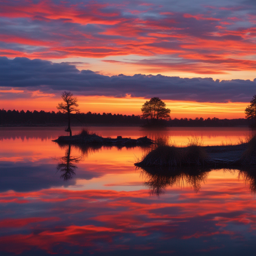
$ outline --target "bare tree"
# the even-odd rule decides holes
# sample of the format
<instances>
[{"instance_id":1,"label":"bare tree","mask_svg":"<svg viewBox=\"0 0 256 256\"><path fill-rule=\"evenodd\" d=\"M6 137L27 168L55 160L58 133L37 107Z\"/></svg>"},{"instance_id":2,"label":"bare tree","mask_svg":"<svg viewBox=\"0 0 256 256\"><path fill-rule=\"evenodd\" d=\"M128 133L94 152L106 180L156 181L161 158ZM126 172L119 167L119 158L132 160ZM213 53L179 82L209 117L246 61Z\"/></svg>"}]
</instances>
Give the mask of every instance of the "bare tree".
<instances>
[{"instance_id":1,"label":"bare tree","mask_svg":"<svg viewBox=\"0 0 256 256\"><path fill-rule=\"evenodd\" d=\"M77 100L77 98L73 96L74 95L70 92L64 91L62 94L62 98L64 102L58 104L57 109L61 110L63 113L67 113L68 115L68 127L65 131L69 132L70 134L71 137L72 135L72 133L70 125L70 114L74 112L78 112L80 110L75 107L78 107Z\"/></svg>"}]
</instances>

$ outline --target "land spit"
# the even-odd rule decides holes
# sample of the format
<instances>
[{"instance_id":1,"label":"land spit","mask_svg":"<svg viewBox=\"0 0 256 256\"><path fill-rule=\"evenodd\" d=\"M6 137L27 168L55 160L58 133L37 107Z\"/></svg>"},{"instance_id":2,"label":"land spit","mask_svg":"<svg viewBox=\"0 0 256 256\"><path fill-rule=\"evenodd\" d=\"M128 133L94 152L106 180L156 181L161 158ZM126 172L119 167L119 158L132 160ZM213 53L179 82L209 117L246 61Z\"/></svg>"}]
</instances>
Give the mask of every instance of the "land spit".
<instances>
[{"instance_id":1,"label":"land spit","mask_svg":"<svg viewBox=\"0 0 256 256\"><path fill-rule=\"evenodd\" d=\"M219 168L236 168L239 166L247 166L256 165L256 139L254 136L248 143L244 143L239 145L219 146L202 146L194 145L186 147L160 146L150 152L143 158L141 162L135 163L136 166L144 168L147 167L161 167L160 169L163 167L184 167L189 166Z\"/></svg>"}]
</instances>

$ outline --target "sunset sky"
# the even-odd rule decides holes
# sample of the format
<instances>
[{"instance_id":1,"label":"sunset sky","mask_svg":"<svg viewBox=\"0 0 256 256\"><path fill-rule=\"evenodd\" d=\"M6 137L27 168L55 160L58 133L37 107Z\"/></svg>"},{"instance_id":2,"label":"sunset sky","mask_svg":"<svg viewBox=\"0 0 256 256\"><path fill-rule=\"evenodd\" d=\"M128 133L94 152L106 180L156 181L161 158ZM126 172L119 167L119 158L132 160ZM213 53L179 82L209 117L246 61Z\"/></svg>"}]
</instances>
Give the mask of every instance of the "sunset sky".
<instances>
[{"instance_id":1,"label":"sunset sky","mask_svg":"<svg viewBox=\"0 0 256 256\"><path fill-rule=\"evenodd\" d=\"M125 1L109 0L84 1L80 0L0 0L0 108L6 109L55 111L63 90L71 91L77 97L81 112L108 112L126 114L140 114L141 105L147 100L156 96L164 100L171 111L171 117L196 117L243 118L245 108L256 91L256 0L217 0L213 1L201 0L129 0Z\"/></svg>"}]
</instances>

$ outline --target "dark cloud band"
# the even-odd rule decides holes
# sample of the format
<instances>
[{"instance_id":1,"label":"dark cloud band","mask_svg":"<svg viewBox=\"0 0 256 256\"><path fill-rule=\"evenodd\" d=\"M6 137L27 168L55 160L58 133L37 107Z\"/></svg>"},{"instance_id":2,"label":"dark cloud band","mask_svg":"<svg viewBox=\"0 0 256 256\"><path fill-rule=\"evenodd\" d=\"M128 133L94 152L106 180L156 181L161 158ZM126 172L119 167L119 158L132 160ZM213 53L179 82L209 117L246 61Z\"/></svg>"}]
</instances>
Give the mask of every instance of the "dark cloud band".
<instances>
[{"instance_id":1,"label":"dark cloud band","mask_svg":"<svg viewBox=\"0 0 256 256\"><path fill-rule=\"evenodd\" d=\"M111 77L102 75L89 70L84 70L80 71L73 65L66 63L59 64L48 61L38 59L32 60L25 58L16 58L12 60L5 57L0 57L0 87L18 88L32 90L40 90L44 92L69 90L78 95L102 95L107 96L122 97L128 94L134 97L142 97L149 98L157 96L163 99L208 102L249 102L255 93L256 81L244 80L215 81L210 78L188 78L172 77L157 75L156 76L139 74L131 76L120 75Z\"/></svg>"}]
</instances>

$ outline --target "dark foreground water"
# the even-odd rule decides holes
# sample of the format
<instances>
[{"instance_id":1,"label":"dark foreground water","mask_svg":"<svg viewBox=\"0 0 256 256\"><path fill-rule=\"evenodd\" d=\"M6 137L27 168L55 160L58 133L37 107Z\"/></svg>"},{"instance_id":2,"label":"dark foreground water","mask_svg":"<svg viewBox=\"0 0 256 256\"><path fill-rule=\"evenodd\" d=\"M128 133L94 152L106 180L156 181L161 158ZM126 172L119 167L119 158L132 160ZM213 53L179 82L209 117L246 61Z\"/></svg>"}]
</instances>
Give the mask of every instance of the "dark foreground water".
<instances>
[{"instance_id":1,"label":"dark foreground water","mask_svg":"<svg viewBox=\"0 0 256 256\"><path fill-rule=\"evenodd\" d=\"M1 128L0 134L0 255L63 255L166 255L255 255L256 217L256 203L255 199L256 177L253 170L209 170L199 175L191 176L181 173L174 176L162 176L152 175L143 170L134 168L134 163L150 150L146 148L90 148L60 147L51 140L62 134L62 128L28 129ZM194 129L173 129L156 132L147 132L137 128L94 128L92 130L101 135L113 137L120 135L134 138L147 135L155 139L167 140L170 144L185 145L192 141L196 141L204 145L235 144L247 139L250 134L248 129Z\"/></svg>"}]
</instances>

